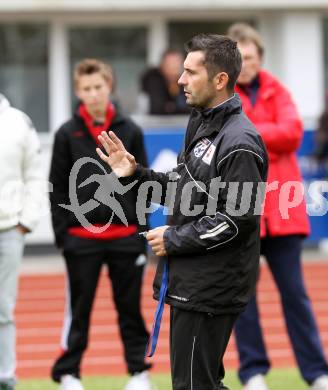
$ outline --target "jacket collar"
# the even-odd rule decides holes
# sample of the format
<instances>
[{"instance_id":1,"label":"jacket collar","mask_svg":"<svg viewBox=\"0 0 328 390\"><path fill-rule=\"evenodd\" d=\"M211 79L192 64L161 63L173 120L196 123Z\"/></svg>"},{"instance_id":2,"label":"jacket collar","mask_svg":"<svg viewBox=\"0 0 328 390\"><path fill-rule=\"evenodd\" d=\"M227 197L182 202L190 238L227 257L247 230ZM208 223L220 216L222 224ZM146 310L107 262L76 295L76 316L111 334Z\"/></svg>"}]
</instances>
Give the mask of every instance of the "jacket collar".
<instances>
[{"instance_id":1,"label":"jacket collar","mask_svg":"<svg viewBox=\"0 0 328 390\"><path fill-rule=\"evenodd\" d=\"M239 109L240 111L241 107L241 102L239 97L235 92L232 96L217 106L216 107L203 110L200 111L201 116L203 121L208 122L212 121L214 119L219 116L230 114L234 111Z\"/></svg>"},{"instance_id":2,"label":"jacket collar","mask_svg":"<svg viewBox=\"0 0 328 390\"><path fill-rule=\"evenodd\" d=\"M216 132L218 133L221 129L227 118L234 114L240 113L242 105L240 98L238 94L234 93L233 96L214 108L203 110L192 110L191 116L185 140L185 149L187 154L196 142L203 137L207 137Z\"/></svg>"},{"instance_id":3,"label":"jacket collar","mask_svg":"<svg viewBox=\"0 0 328 390\"><path fill-rule=\"evenodd\" d=\"M117 125L123 122L124 122L125 119L121 112L119 104L114 100L111 100L114 106L115 110L115 115L112 121L112 125ZM75 112L74 114L75 118L84 123L84 121L79 112L79 108L80 108L81 103L80 101L76 107Z\"/></svg>"}]
</instances>

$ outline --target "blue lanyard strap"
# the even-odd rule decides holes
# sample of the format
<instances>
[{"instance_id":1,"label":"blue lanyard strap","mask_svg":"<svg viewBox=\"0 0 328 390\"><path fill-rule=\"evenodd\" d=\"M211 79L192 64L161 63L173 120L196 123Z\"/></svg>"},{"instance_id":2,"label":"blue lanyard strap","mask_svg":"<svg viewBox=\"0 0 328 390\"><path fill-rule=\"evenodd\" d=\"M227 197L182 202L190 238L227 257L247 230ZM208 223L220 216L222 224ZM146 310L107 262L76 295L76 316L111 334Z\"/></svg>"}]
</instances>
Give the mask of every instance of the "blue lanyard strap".
<instances>
[{"instance_id":1,"label":"blue lanyard strap","mask_svg":"<svg viewBox=\"0 0 328 390\"><path fill-rule=\"evenodd\" d=\"M164 263L164 265L161 284L160 291L159 301L157 307L153 323L152 331L147 344L146 351L146 357L152 357L155 351L158 339L160 329L161 321L164 309L165 298L168 286L168 264L167 259Z\"/></svg>"}]
</instances>

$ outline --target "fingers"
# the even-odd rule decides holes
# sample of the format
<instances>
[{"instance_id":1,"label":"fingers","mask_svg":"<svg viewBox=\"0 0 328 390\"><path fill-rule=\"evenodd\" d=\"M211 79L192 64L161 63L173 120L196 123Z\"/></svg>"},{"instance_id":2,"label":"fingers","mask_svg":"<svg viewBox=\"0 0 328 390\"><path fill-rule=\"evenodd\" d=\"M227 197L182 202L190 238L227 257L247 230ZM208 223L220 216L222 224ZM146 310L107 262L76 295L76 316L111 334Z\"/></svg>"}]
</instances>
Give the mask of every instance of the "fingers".
<instances>
[{"instance_id":1,"label":"fingers","mask_svg":"<svg viewBox=\"0 0 328 390\"><path fill-rule=\"evenodd\" d=\"M162 250L158 251L154 251L155 255L161 257L166 256L166 254L167 254L165 250Z\"/></svg>"},{"instance_id":2,"label":"fingers","mask_svg":"<svg viewBox=\"0 0 328 390\"><path fill-rule=\"evenodd\" d=\"M160 245L160 244L162 240L161 240L158 238L150 238L149 236L149 232L146 237L147 241L148 241L149 245L153 247L153 246Z\"/></svg>"},{"instance_id":3,"label":"fingers","mask_svg":"<svg viewBox=\"0 0 328 390\"><path fill-rule=\"evenodd\" d=\"M108 154L109 155L114 152L117 151L117 148L113 141L110 139L107 133L103 131L98 137L99 140Z\"/></svg>"},{"instance_id":4,"label":"fingers","mask_svg":"<svg viewBox=\"0 0 328 390\"><path fill-rule=\"evenodd\" d=\"M158 256L165 256L167 254L165 248L152 248L153 252Z\"/></svg>"},{"instance_id":5,"label":"fingers","mask_svg":"<svg viewBox=\"0 0 328 390\"><path fill-rule=\"evenodd\" d=\"M117 137L113 131L111 131L108 133L112 141L119 150L125 150L125 148L123 144L119 138ZM107 133L106 134L107 136Z\"/></svg>"},{"instance_id":6,"label":"fingers","mask_svg":"<svg viewBox=\"0 0 328 390\"><path fill-rule=\"evenodd\" d=\"M153 231L155 230L149 230L147 233L146 237L148 241L152 240L153 239L157 236L155 232Z\"/></svg>"},{"instance_id":7,"label":"fingers","mask_svg":"<svg viewBox=\"0 0 328 390\"><path fill-rule=\"evenodd\" d=\"M126 150L123 144L119 138L111 131L108 133L104 131L102 131L98 138L101 143L108 154L109 155L117 151L126 151Z\"/></svg>"},{"instance_id":8,"label":"fingers","mask_svg":"<svg viewBox=\"0 0 328 390\"><path fill-rule=\"evenodd\" d=\"M163 240L163 236L160 228L155 228L157 229L150 230L147 234L146 238L154 253L158 256L162 256L166 255L166 252Z\"/></svg>"},{"instance_id":9,"label":"fingers","mask_svg":"<svg viewBox=\"0 0 328 390\"><path fill-rule=\"evenodd\" d=\"M146 238L149 244L152 245L152 243L154 244L163 240L161 232L160 227L158 227L153 229L152 229L148 231Z\"/></svg>"},{"instance_id":10,"label":"fingers","mask_svg":"<svg viewBox=\"0 0 328 390\"><path fill-rule=\"evenodd\" d=\"M135 159L134 156L127 152L126 155L126 157L130 163L135 163Z\"/></svg>"},{"instance_id":11,"label":"fingers","mask_svg":"<svg viewBox=\"0 0 328 390\"><path fill-rule=\"evenodd\" d=\"M156 244L152 245L150 244L152 251L158 256L163 256L167 253L166 252L165 248L163 244Z\"/></svg>"},{"instance_id":12,"label":"fingers","mask_svg":"<svg viewBox=\"0 0 328 390\"><path fill-rule=\"evenodd\" d=\"M102 152L100 148L96 148L96 151L100 158L105 162L109 161L108 160L108 156L107 156Z\"/></svg>"}]
</instances>

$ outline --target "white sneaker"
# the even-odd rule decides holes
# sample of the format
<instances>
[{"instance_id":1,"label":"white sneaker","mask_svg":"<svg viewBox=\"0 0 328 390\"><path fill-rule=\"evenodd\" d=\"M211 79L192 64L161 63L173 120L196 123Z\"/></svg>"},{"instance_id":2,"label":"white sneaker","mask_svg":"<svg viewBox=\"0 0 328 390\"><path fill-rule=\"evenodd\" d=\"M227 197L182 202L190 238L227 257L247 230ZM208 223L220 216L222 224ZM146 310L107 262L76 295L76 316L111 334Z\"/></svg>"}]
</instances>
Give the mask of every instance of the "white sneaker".
<instances>
[{"instance_id":1,"label":"white sneaker","mask_svg":"<svg viewBox=\"0 0 328 390\"><path fill-rule=\"evenodd\" d=\"M311 386L311 390L328 390L328 375L323 375L316 379Z\"/></svg>"},{"instance_id":2,"label":"white sneaker","mask_svg":"<svg viewBox=\"0 0 328 390\"><path fill-rule=\"evenodd\" d=\"M134 374L129 381L125 387L124 390L153 390L153 387L150 381L148 371L142 371L144 372Z\"/></svg>"},{"instance_id":3,"label":"white sneaker","mask_svg":"<svg viewBox=\"0 0 328 390\"><path fill-rule=\"evenodd\" d=\"M265 382L264 377L263 375L259 374L250 378L246 384L243 388L245 390L269 390Z\"/></svg>"},{"instance_id":4,"label":"white sneaker","mask_svg":"<svg viewBox=\"0 0 328 390\"><path fill-rule=\"evenodd\" d=\"M60 390L84 390L84 389L80 380L77 378L71 375L65 375L61 377L60 388Z\"/></svg>"}]
</instances>

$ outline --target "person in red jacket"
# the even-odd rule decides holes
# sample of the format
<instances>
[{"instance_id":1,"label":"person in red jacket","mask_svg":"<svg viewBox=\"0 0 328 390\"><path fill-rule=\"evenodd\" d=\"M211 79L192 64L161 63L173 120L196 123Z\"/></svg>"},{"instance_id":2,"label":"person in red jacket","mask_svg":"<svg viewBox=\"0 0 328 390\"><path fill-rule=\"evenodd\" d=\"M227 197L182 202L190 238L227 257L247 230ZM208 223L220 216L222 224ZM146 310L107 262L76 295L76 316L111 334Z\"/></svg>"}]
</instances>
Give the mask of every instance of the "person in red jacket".
<instances>
[{"instance_id":1,"label":"person in red jacket","mask_svg":"<svg viewBox=\"0 0 328 390\"><path fill-rule=\"evenodd\" d=\"M313 390L328 390L328 368L309 299L304 285L301 264L301 253L302 239L309 234L310 229L304 201L302 180L297 161L296 152L300 145L303 134L302 122L289 92L278 80L269 73L261 69L264 48L259 33L247 24L237 23L229 28L228 35L238 43L238 47L242 55L243 63L236 90L242 100L243 110L256 127L265 142L269 156L268 184L261 224L261 252L265 257L279 291L288 332L298 365L303 377ZM236 338L240 361L239 376L246 390L268 390L263 376L269 371L270 364L266 351L260 324L256 296L254 296L244 313L240 315L235 327Z\"/></svg>"}]
</instances>

